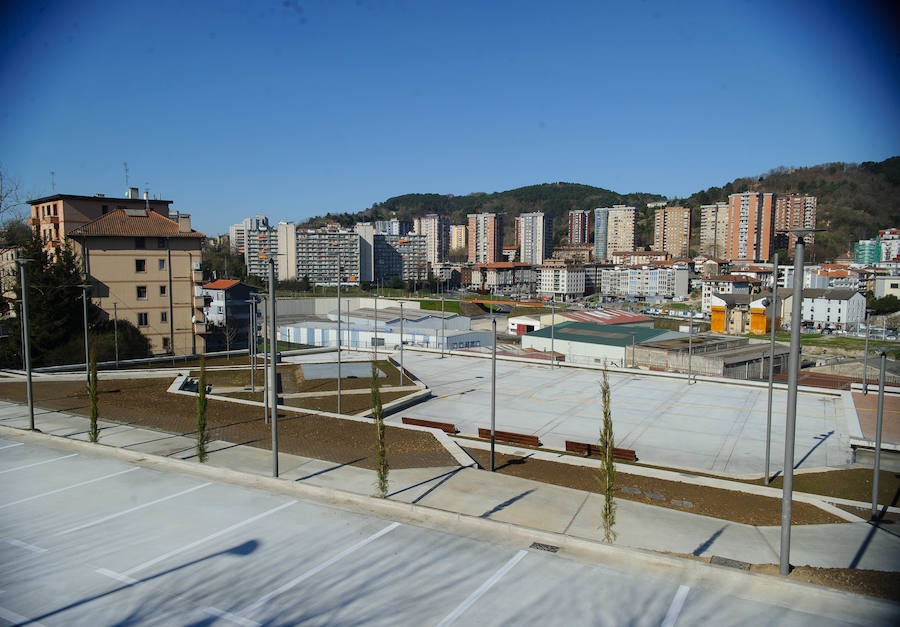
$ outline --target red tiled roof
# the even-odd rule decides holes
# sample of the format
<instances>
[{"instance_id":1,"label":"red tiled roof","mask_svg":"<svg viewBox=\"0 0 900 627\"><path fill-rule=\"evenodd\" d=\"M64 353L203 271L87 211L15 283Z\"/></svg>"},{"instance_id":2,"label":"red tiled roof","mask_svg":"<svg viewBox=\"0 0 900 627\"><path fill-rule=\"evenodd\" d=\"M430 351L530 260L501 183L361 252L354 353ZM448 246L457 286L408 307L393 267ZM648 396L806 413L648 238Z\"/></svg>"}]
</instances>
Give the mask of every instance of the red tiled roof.
<instances>
[{"instance_id":1,"label":"red tiled roof","mask_svg":"<svg viewBox=\"0 0 900 627\"><path fill-rule=\"evenodd\" d=\"M737 282L760 283L760 281L746 276L722 275L718 276L701 279L705 282Z\"/></svg>"},{"instance_id":2,"label":"red tiled roof","mask_svg":"<svg viewBox=\"0 0 900 627\"><path fill-rule=\"evenodd\" d=\"M132 212L117 209L70 232L69 237L104 236L148 237L189 238L205 238L203 234L193 230L185 233L179 232L178 223L152 210L143 215L136 215Z\"/></svg>"},{"instance_id":3,"label":"red tiled roof","mask_svg":"<svg viewBox=\"0 0 900 627\"><path fill-rule=\"evenodd\" d=\"M522 268L531 267L531 264L520 262L510 262L495 262L487 264L480 264L476 265L471 269L503 269Z\"/></svg>"},{"instance_id":4,"label":"red tiled roof","mask_svg":"<svg viewBox=\"0 0 900 627\"><path fill-rule=\"evenodd\" d=\"M227 289L236 285L241 282L238 280L227 280L221 279L212 282L208 284L202 286L202 289Z\"/></svg>"}]
</instances>

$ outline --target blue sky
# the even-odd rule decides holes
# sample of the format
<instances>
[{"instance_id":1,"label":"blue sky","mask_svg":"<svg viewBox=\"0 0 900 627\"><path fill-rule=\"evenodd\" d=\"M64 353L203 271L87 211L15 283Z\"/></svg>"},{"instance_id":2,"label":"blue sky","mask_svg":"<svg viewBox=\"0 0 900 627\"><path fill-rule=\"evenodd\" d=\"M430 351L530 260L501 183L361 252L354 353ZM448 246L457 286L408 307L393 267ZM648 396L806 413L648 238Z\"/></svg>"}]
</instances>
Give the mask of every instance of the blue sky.
<instances>
[{"instance_id":1,"label":"blue sky","mask_svg":"<svg viewBox=\"0 0 900 627\"><path fill-rule=\"evenodd\" d=\"M413 192L464 194L563 180L628 192L645 191L677 196L784 165L877 160L900 154L900 55L887 3L738 1L734 2L511 2L304 2L36 1L5 0L0 7L0 163L32 196L50 193L50 171L54 171L57 193L122 195L124 187L123 161L129 164L131 182L175 201L176 208L192 213L195 227L213 235L252 213L296 221L330 211L360 210L394 195Z\"/></svg>"}]
</instances>

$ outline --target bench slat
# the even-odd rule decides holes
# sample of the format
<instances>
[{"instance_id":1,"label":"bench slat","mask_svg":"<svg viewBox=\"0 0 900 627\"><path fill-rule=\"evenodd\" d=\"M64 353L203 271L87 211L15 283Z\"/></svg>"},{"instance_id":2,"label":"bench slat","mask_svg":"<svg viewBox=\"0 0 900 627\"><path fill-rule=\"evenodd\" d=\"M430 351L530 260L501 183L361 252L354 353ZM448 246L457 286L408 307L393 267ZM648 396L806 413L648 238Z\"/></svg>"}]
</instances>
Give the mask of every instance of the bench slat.
<instances>
[{"instance_id":1,"label":"bench slat","mask_svg":"<svg viewBox=\"0 0 900 627\"><path fill-rule=\"evenodd\" d=\"M402 419L402 423L412 425L439 429L447 433L452 434L458 433L454 423L448 423L408 417L403 416Z\"/></svg>"},{"instance_id":2,"label":"bench slat","mask_svg":"<svg viewBox=\"0 0 900 627\"><path fill-rule=\"evenodd\" d=\"M566 440L564 449L568 452L573 452L589 456L593 454L598 454L602 452L599 445ZM613 458L624 461L637 461L636 452L630 449L613 448Z\"/></svg>"},{"instance_id":3,"label":"bench slat","mask_svg":"<svg viewBox=\"0 0 900 627\"><path fill-rule=\"evenodd\" d=\"M503 441L532 446L539 447L540 445L538 436L500 431L494 431L495 439ZM485 439L490 439L491 433L490 429L480 428L478 430L479 437Z\"/></svg>"}]
</instances>

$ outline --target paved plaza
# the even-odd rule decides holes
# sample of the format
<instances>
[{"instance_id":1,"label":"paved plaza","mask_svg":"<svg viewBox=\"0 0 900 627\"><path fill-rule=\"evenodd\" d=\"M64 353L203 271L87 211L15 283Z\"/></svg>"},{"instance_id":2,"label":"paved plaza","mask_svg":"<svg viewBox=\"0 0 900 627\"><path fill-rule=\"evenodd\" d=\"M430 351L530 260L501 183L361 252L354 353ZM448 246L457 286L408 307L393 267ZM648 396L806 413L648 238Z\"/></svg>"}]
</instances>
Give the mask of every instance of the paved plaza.
<instances>
[{"instance_id":1,"label":"paved plaza","mask_svg":"<svg viewBox=\"0 0 900 627\"><path fill-rule=\"evenodd\" d=\"M739 475L763 475L767 406L767 388L701 381L689 386L683 379L649 375L609 373L616 447L635 449L640 462L699 471ZM565 441L597 442L601 423L600 372L566 367L552 369L548 366L497 360L496 429L538 435L545 447L564 449ZM441 359L439 354L405 351L405 365L433 390L434 398L389 417L390 422L405 416L455 423L462 435L475 435L479 427L490 427L491 359L455 356ZM800 393L798 397L795 454L795 468L805 469L844 465L850 462L849 436L859 433L858 421L850 394ZM776 389L773 395L771 470L780 470L783 460L786 390Z\"/></svg>"}]
</instances>

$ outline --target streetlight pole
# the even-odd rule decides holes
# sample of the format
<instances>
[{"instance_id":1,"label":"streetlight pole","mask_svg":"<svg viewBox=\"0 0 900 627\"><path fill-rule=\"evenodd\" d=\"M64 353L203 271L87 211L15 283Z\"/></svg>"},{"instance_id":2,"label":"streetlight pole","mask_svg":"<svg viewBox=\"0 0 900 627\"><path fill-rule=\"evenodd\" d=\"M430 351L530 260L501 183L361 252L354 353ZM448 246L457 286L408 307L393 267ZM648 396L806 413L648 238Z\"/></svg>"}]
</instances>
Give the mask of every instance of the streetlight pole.
<instances>
[{"instance_id":1,"label":"streetlight pole","mask_svg":"<svg viewBox=\"0 0 900 627\"><path fill-rule=\"evenodd\" d=\"M786 577L790 571L790 546L794 453L797 397L798 380L800 365L800 331L802 324L802 300L804 252L805 246L804 237L815 229L790 229L797 236L794 259L794 271L792 297L791 340L789 362L787 408L786 409L785 445L784 454L780 557L780 573Z\"/></svg>"},{"instance_id":2,"label":"streetlight pole","mask_svg":"<svg viewBox=\"0 0 900 627\"><path fill-rule=\"evenodd\" d=\"M404 339L403 341L404 331L403 333L404 322L403 307L404 303L401 300L400 307L400 385L402 386L404 382Z\"/></svg>"},{"instance_id":3,"label":"streetlight pole","mask_svg":"<svg viewBox=\"0 0 900 627\"><path fill-rule=\"evenodd\" d=\"M553 298L551 298L551 364L551 369L555 367L555 302Z\"/></svg>"},{"instance_id":4,"label":"streetlight pole","mask_svg":"<svg viewBox=\"0 0 900 627\"><path fill-rule=\"evenodd\" d=\"M492 367L490 412L491 420L491 438L490 461L490 471L495 472L495 418L496 396L496 349L497 345L496 322L496 318L492 317L492 334L493 338L492 347Z\"/></svg>"},{"instance_id":5,"label":"streetlight pole","mask_svg":"<svg viewBox=\"0 0 900 627\"><path fill-rule=\"evenodd\" d=\"M27 278L27 274L25 268L25 264L34 261L31 259L17 257L15 261L19 264L20 272L20 281L22 304L23 349L25 362L27 400L29 412L29 429L35 431L34 412L34 406L31 362L29 321Z\"/></svg>"},{"instance_id":6,"label":"streetlight pole","mask_svg":"<svg viewBox=\"0 0 900 627\"><path fill-rule=\"evenodd\" d=\"M871 520L877 520L877 510L879 486L880 464L880 453L882 438L885 375L886 367L886 351L882 349L880 357L881 361L880 368L878 396L877 403L876 426L875 456L874 461L873 482L872 505Z\"/></svg>"},{"instance_id":7,"label":"streetlight pole","mask_svg":"<svg viewBox=\"0 0 900 627\"><path fill-rule=\"evenodd\" d=\"M866 331L864 353L863 383L863 394L867 395L868 388L867 383L867 364L868 354L869 332L870 326L869 315L871 310L867 308L865 312Z\"/></svg>"},{"instance_id":8,"label":"streetlight pole","mask_svg":"<svg viewBox=\"0 0 900 627\"><path fill-rule=\"evenodd\" d=\"M692 343L692 334L693 320L692 316L689 320L689 351L688 374L688 385L692 384L691 383L692 373L692 354L693 350ZM692 313L692 311L688 313Z\"/></svg>"},{"instance_id":9,"label":"streetlight pole","mask_svg":"<svg viewBox=\"0 0 900 627\"><path fill-rule=\"evenodd\" d=\"M377 303L378 295L377 290L374 297L374 337L373 341L374 355L375 360L377 361L378 351L377 352L378 344L377 332L378 316Z\"/></svg>"},{"instance_id":10,"label":"streetlight pole","mask_svg":"<svg viewBox=\"0 0 900 627\"><path fill-rule=\"evenodd\" d=\"M441 351L440 358L443 359L444 355L445 333L445 325L444 318L445 310L444 297L442 294L441 299Z\"/></svg>"},{"instance_id":11,"label":"streetlight pole","mask_svg":"<svg viewBox=\"0 0 900 627\"><path fill-rule=\"evenodd\" d=\"M119 358L118 335L117 312L117 304L113 302L114 312L114 339L115 355L116 367L118 370L119 364Z\"/></svg>"},{"instance_id":12,"label":"streetlight pole","mask_svg":"<svg viewBox=\"0 0 900 627\"><path fill-rule=\"evenodd\" d=\"M265 411L264 416L265 424L269 423L269 395L268 388L269 384L268 367L268 353L269 349L268 332L269 307L267 305L264 309L263 340L263 353L264 395L264 403ZM259 294L260 302L268 295Z\"/></svg>"},{"instance_id":13,"label":"streetlight pole","mask_svg":"<svg viewBox=\"0 0 900 627\"><path fill-rule=\"evenodd\" d=\"M773 260L773 276L771 304L772 310L771 318L770 353L768 388L767 413L765 459L765 471L764 476L766 485L770 484L770 458L773 390L774 376L775 340L776 327L777 299L778 267L778 253L775 253Z\"/></svg>"},{"instance_id":14,"label":"streetlight pole","mask_svg":"<svg viewBox=\"0 0 900 627\"><path fill-rule=\"evenodd\" d=\"M271 309L271 314L269 318L270 352L269 366L270 370L269 375L271 400L270 404L272 436L273 464L273 477L279 477L278 456L277 396L277 341L276 337L277 329L276 317L275 274L274 266L275 260L269 257L269 305Z\"/></svg>"},{"instance_id":15,"label":"streetlight pole","mask_svg":"<svg viewBox=\"0 0 900 627\"><path fill-rule=\"evenodd\" d=\"M252 295L249 302L250 306L250 327L248 330L248 354L250 367L251 393L255 393L256 348L256 300Z\"/></svg>"},{"instance_id":16,"label":"streetlight pole","mask_svg":"<svg viewBox=\"0 0 900 627\"><path fill-rule=\"evenodd\" d=\"M91 383L90 370L90 352L89 341L88 318L88 291L92 285L84 283L77 286L82 288L83 294L83 310L84 332L84 343L85 361L86 381L87 385L89 388Z\"/></svg>"},{"instance_id":17,"label":"streetlight pole","mask_svg":"<svg viewBox=\"0 0 900 627\"><path fill-rule=\"evenodd\" d=\"M341 363L342 359L341 350L341 300L340 296L341 288L341 270L340 258L338 255L337 297L337 359L337 413L341 414L341 388L342 384L341 377Z\"/></svg>"}]
</instances>

